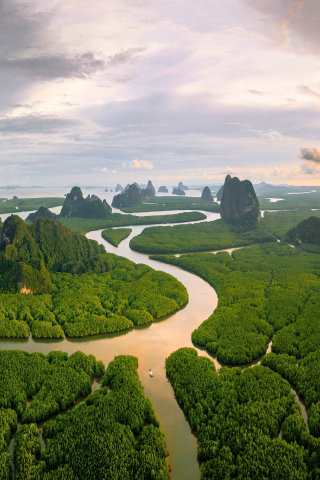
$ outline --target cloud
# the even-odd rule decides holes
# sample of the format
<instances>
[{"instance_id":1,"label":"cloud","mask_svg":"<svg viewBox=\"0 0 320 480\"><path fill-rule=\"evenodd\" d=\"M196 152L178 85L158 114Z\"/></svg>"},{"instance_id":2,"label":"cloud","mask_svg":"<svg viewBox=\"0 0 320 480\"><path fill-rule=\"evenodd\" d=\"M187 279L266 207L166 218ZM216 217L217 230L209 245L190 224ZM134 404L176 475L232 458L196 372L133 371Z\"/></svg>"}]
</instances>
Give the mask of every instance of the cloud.
<instances>
[{"instance_id":1,"label":"cloud","mask_svg":"<svg viewBox=\"0 0 320 480\"><path fill-rule=\"evenodd\" d=\"M151 170L153 169L153 165L151 162L143 160L137 160L137 159L132 161L131 168L136 169L142 169Z\"/></svg>"},{"instance_id":2,"label":"cloud","mask_svg":"<svg viewBox=\"0 0 320 480\"><path fill-rule=\"evenodd\" d=\"M52 134L64 132L67 128L83 126L85 123L83 120L52 115L40 115L32 114L16 117L10 116L0 117L0 134L6 135L21 134Z\"/></svg>"},{"instance_id":3,"label":"cloud","mask_svg":"<svg viewBox=\"0 0 320 480\"><path fill-rule=\"evenodd\" d=\"M318 169L319 167L317 164L309 162L303 162L300 168L301 173L305 175L313 175L316 173L318 173Z\"/></svg>"},{"instance_id":4,"label":"cloud","mask_svg":"<svg viewBox=\"0 0 320 480\"><path fill-rule=\"evenodd\" d=\"M250 93L256 95L263 95L266 93L264 92L252 89L247 91L249 92L247 93Z\"/></svg>"},{"instance_id":5,"label":"cloud","mask_svg":"<svg viewBox=\"0 0 320 480\"><path fill-rule=\"evenodd\" d=\"M313 96L320 98L320 94L312 90L307 86L303 85L299 85L301 86L297 86L297 89L299 93L308 95Z\"/></svg>"},{"instance_id":6,"label":"cloud","mask_svg":"<svg viewBox=\"0 0 320 480\"><path fill-rule=\"evenodd\" d=\"M314 147L313 148L301 147L300 153L298 156L303 159L309 161L313 162L320 163L320 150Z\"/></svg>"},{"instance_id":7,"label":"cloud","mask_svg":"<svg viewBox=\"0 0 320 480\"><path fill-rule=\"evenodd\" d=\"M112 56L108 56L108 61L107 63L108 67L114 67L134 61L135 59L136 54L141 52L144 51L144 48L131 48L124 50Z\"/></svg>"},{"instance_id":8,"label":"cloud","mask_svg":"<svg viewBox=\"0 0 320 480\"><path fill-rule=\"evenodd\" d=\"M19 74L30 77L37 80L54 80L64 78L72 79L73 78L87 78L99 71L105 69L105 63L103 60L96 58L93 52L88 52L72 57L64 54L54 55L43 55L31 57L8 59L4 59L0 60L0 68L8 71L12 74Z\"/></svg>"},{"instance_id":9,"label":"cloud","mask_svg":"<svg viewBox=\"0 0 320 480\"><path fill-rule=\"evenodd\" d=\"M320 9L320 4L319 0L242 0L242 1L261 13L266 17L261 21L264 22L264 31L270 38L272 42L277 44L286 48L291 48L298 52L303 54L306 50L311 51L318 55L319 51L320 31L319 27Z\"/></svg>"},{"instance_id":10,"label":"cloud","mask_svg":"<svg viewBox=\"0 0 320 480\"><path fill-rule=\"evenodd\" d=\"M110 170L105 167L104 166L101 170L100 168L100 172L107 172Z\"/></svg>"},{"instance_id":11,"label":"cloud","mask_svg":"<svg viewBox=\"0 0 320 480\"><path fill-rule=\"evenodd\" d=\"M114 80L118 83L124 84L129 82L133 80L135 77L136 79L136 75L126 75L123 77L117 78Z\"/></svg>"}]
</instances>

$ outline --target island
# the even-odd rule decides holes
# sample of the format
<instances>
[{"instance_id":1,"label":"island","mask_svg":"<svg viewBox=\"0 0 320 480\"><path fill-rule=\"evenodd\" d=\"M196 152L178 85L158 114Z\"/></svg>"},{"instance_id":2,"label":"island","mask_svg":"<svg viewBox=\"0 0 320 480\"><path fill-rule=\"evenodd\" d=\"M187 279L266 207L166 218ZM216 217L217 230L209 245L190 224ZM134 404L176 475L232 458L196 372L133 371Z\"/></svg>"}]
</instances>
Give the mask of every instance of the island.
<instances>
[{"instance_id":1,"label":"island","mask_svg":"<svg viewBox=\"0 0 320 480\"><path fill-rule=\"evenodd\" d=\"M160 186L158 190L158 193L168 193L168 190L166 186Z\"/></svg>"},{"instance_id":2,"label":"island","mask_svg":"<svg viewBox=\"0 0 320 480\"><path fill-rule=\"evenodd\" d=\"M81 189L75 185L67 195L62 207L60 215L62 217L94 218L99 218L103 219L108 217L111 213L111 208L105 200L101 201L96 195L88 196L84 199Z\"/></svg>"}]
</instances>

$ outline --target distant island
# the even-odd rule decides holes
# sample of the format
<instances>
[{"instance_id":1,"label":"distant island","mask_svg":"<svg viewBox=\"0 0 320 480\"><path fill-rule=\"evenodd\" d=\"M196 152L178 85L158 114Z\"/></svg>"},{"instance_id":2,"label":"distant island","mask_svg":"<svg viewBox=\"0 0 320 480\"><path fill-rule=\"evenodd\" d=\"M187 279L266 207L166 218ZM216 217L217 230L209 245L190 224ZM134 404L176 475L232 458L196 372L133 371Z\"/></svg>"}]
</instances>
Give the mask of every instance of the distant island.
<instances>
[{"instance_id":1,"label":"distant island","mask_svg":"<svg viewBox=\"0 0 320 480\"><path fill-rule=\"evenodd\" d=\"M175 188L182 190L187 190L189 189L188 186L185 185L181 182L180 181L177 187L173 187L173 189L177 189Z\"/></svg>"},{"instance_id":2,"label":"distant island","mask_svg":"<svg viewBox=\"0 0 320 480\"><path fill-rule=\"evenodd\" d=\"M204 187L204 188L202 192L201 199L201 200L211 202L213 202L213 197L210 190L208 186Z\"/></svg>"},{"instance_id":3,"label":"distant island","mask_svg":"<svg viewBox=\"0 0 320 480\"><path fill-rule=\"evenodd\" d=\"M166 186L160 186L158 190L158 193L168 193L168 190Z\"/></svg>"},{"instance_id":4,"label":"distant island","mask_svg":"<svg viewBox=\"0 0 320 480\"><path fill-rule=\"evenodd\" d=\"M84 198L80 187L75 186L67 196L63 204L60 215L62 217L96 218L102 219L107 218L111 213L111 208L105 200L101 201L96 195L88 196Z\"/></svg>"},{"instance_id":5,"label":"distant island","mask_svg":"<svg viewBox=\"0 0 320 480\"><path fill-rule=\"evenodd\" d=\"M172 193L174 195L185 195L185 191L177 187L174 187Z\"/></svg>"}]
</instances>

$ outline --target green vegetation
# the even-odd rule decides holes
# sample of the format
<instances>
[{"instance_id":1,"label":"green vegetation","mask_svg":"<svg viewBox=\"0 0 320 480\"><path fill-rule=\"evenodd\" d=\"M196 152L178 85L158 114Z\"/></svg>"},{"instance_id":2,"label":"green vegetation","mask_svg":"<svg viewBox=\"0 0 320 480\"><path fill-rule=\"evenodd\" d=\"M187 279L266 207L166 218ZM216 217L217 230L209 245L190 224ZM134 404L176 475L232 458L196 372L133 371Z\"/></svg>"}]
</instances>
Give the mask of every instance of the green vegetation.
<instances>
[{"instance_id":1,"label":"green vegetation","mask_svg":"<svg viewBox=\"0 0 320 480\"><path fill-rule=\"evenodd\" d=\"M121 210L126 213L132 213L164 211L181 210L199 210L216 213L220 213L220 208L219 204L215 203L203 203L197 202L193 204L189 202L185 203L179 203L157 204L146 203L140 204L133 207L122 207Z\"/></svg>"},{"instance_id":2,"label":"green vegetation","mask_svg":"<svg viewBox=\"0 0 320 480\"><path fill-rule=\"evenodd\" d=\"M16 429L18 424L17 415L14 411L8 408L0 408L0 476L1 480L12 480L12 463L11 454L9 453L8 446L10 441L11 433Z\"/></svg>"},{"instance_id":3,"label":"green vegetation","mask_svg":"<svg viewBox=\"0 0 320 480\"><path fill-rule=\"evenodd\" d=\"M79 351L69 356L63 352L51 352L46 356L40 353L29 353L18 350L8 350L0 352L0 369L2 374L0 380L0 407L14 410L20 416L23 423L28 423L40 421L76 403L78 398L91 392L91 385L94 377L102 377L105 367L92 355L87 356ZM27 407L27 398L31 398L31 404Z\"/></svg>"},{"instance_id":4,"label":"green vegetation","mask_svg":"<svg viewBox=\"0 0 320 480\"><path fill-rule=\"evenodd\" d=\"M62 207L60 215L62 217L94 218L101 219L108 218L111 213L111 208L105 200L101 201L98 197L94 195L84 198L81 189L78 187L73 187L71 191L67 195Z\"/></svg>"},{"instance_id":5,"label":"green vegetation","mask_svg":"<svg viewBox=\"0 0 320 480\"><path fill-rule=\"evenodd\" d=\"M148 323L154 319L158 319L175 311L187 302L189 296L184 286L173 277L163 272L158 272L147 266L140 264L135 264L127 259L110 254L105 255L109 257L111 266L110 271L99 275L92 274L76 279L70 274L57 274L52 277L58 291L53 295L54 313L57 320L63 327L66 335L76 337L123 330L132 327L136 324ZM132 314L132 310L136 312L137 320Z\"/></svg>"},{"instance_id":6,"label":"green vegetation","mask_svg":"<svg viewBox=\"0 0 320 480\"><path fill-rule=\"evenodd\" d=\"M43 206L41 206L36 212L32 213L29 214L26 220L28 221L32 221L32 222L40 218L49 218L54 220L58 220L58 215L57 215L53 213L47 208Z\"/></svg>"},{"instance_id":7,"label":"green vegetation","mask_svg":"<svg viewBox=\"0 0 320 480\"><path fill-rule=\"evenodd\" d=\"M320 190L310 193L288 194L283 192L275 193L268 195L269 197L273 197L282 198L283 200L275 202L271 202L267 197L266 199L267 194L259 195L260 209L265 210L295 210L293 209L306 210L315 209L319 208L320 202ZM312 190L307 187L305 191Z\"/></svg>"},{"instance_id":8,"label":"green vegetation","mask_svg":"<svg viewBox=\"0 0 320 480\"><path fill-rule=\"evenodd\" d=\"M259 206L259 202L252 184L249 180L240 181L237 177L233 177L227 175L224 184L220 207L221 213L221 218L229 222L236 224L252 226L258 222L260 215Z\"/></svg>"},{"instance_id":9,"label":"green vegetation","mask_svg":"<svg viewBox=\"0 0 320 480\"><path fill-rule=\"evenodd\" d=\"M12 215L3 224L0 248L1 261L0 272L0 286L2 290L17 291L24 293L41 293L50 292L54 290L48 271L63 271L77 273L85 273L91 271L101 272L107 269L103 257L104 247L93 241L73 233L67 228L54 220L43 218L35 221L31 226L27 226L18 216Z\"/></svg>"},{"instance_id":10,"label":"green vegetation","mask_svg":"<svg viewBox=\"0 0 320 480\"><path fill-rule=\"evenodd\" d=\"M263 217L260 222L263 227L278 238L283 240L286 236L288 231L294 228L301 222L309 218L311 214L310 210L298 211L294 211L286 212L288 211L274 212L265 212ZM311 215L320 219L320 211L314 211Z\"/></svg>"},{"instance_id":11,"label":"green vegetation","mask_svg":"<svg viewBox=\"0 0 320 480\"><path fill-rule=\"evenodd\" d=\"M57 479L80 480L104 479L143 480L148 479L167 480L169 472L164 435L161 431L150 400L145 397L137 372L138 358L130 356L118 356L110 364L102 379L103 387L91 394L77 407L43 424L43 435L46 442L46 448L42 450L39 430L35 422L74 404L78 398L90 393L93 376L101 377L105 367L91 355L86 357L81 351L69 356L62 352L51 352L47 356L37 353L30 354L20 351L0 352L1 371L5 372L0 381L0 404L6 404L0 410L0 431L1 435L0 468L1 479L8 480L12 478L11 456L8 449L11 432L17 428L17 413L22 416L22 424L15 435L14 448L15 480L52 480ZM31 397L31 404L26 408L27 397Z\"/></svg>"},{"instance_id":12,"label":"green vegetation","mask_svg":"<svg viewBox=\"0 0 320 480\"><path fill-rule=\"evenodd\" d=\"M285 480L289 478L300 480L315 479L319 477L320 439L312 437L308 432L302 416L300 407L296 404L288 382L281 378L280 375L263 366L257 366L243 371L239 368L221 368L218 375L215 370L214 363L207 358L198 356L196 350L189 348L182 348L170 355L166 362L166 371L175 393L178 402L187 416L192 427L197 430L198 442L198 457L201 462L201 480L249 479L256 480L264 479ZM319 418L319 410L314 409L314 420ZM278 438L281 430L282 438Z\"/></svg>"},{"instance_id":13,"label":"green vegetation","mask_svg":"<svg viewBox=\"0 0 320 480\"><path fill-rule=\"evenodd\" d=\"M216 203L205 201L199 197L191 197L183 196L183 198L176 196L162 196L153 198L148 202L142 203L129 207L121 207L121 210L126 213L159 211L182 210L199 210L217 213L221 212L220 211L220 205Z\"/></svg>"},{"instance_id":14,"label":"green vegetation","mask_svg":"<svg viewBox=\"0 0 320 480\"><path fill-rule=\"evenodd\" d=\"M0 202L0 214L7 213L18 213L23 211L27 211L36 210L43 206L47 208L51 208L60 206L64 203L64 198L54 197L45 197L41 198L35 198L13 199L5 201Z\"/></svg>"},{"instance_id":15,"label":"green vegetation","mask_svg":"<svg viewBox=\"0 0 320 480\"><path fill-rule=\"evenodd\" d=\"M58 222L46 218L38 219L29 227L18 216L10 216L3 225L0 280L3 292L0 296L0 335L4 337L17 337L28 338L30 329L34 338L60 338L64 336L77 337L118 331L149 322L174 312L187 302L188 296L185 287L173 277L162 272L157 272L147 266L134 264L130 261L112 254L107 254L103 246L82 236L75 234Z\"/></svg>"},{"instance_id":16,"label":"green vegetation","mask_svg":"<svg viewBox=\"0 0 320 480\"><path fill-rule=\"evenodd\" d=\"M127 206L131 206L139 204L143 201L142 200L140 192L136 184L132 184L124 192L114 196L112 203L112 207L117 208L119 208Z\"/></svg>"},{"instance_id":17,"label":"green vegetation","mask_svg":"<svg viewBox=\"0 0 320 480\"><path fill-rule=\"evenodd\" d=\"M209 251L249 245L255 243L260 243L276 241L273 235L259 224L249 230L239 227L233 225L220 219L212 222L206 222L193 225L182 225L163 227L152 227L144 229L142 233L131 239L130 246L133 250L144 253L159 254Z\"/></svg>"},{"instance_id":18,"label":"green vegetation","mask_svg":"<svg viewBox=\"0 0 320 480\"><path fill-rule=\"evenodd\" d=\"M122 227L139 225L160 224L190 222L204 220L207 216L200 212L186 212L184 213L165 215L158 215L141 217L134 215L125 215L116 213L111 215L108 219L102 220L97 219L67 218L60 218L60 222L66 226L75 233L84 234L90 231L115 227Z\"/></svg>"},{"instance_id":19,"label":"green vegetation","mask_svg":"<svg viewBox=\"0 0 320 480\"><path fill-rule=\"evenodd\" d=\"M301 222L294 228L287 232L286 239L292 241L296 244L309 244L316 245L320 248L320 219L314 216L312 216L307 219Z\"/></svg>"},{"instance_id":20,"label":"green vegetation","mask_svg":"<svg viewBox=\"0 0 320 480\"><path fill-rule=\"evenodd\" d=\"M229 364L242 364L250 362L265 352L270 338L275 331L272 348L274 352L298 356L315 350L320 343L320 326L318 322L318 314L320 303L317 299L320 291L320 261L310 254L297 252L289 246L273 243L234 251L232 256L225 252L215 254L193 254L176 257L161 256L152 258L178 266L199 275L214 287L219 297L218 309L192 333L192 339L195 343L204 347L210 352L217 355L218 359Z\"/></svg>"},{"instance_id":21,"label":"green vegetation","mask_svg":"<svg viewBox=\"0 0 320 480\"><path fill-rule=\"evenodd\" d=\"M119 229L107 229L102 231L101 234L104 239L112 245L116 247L118 247L119 243L130 235L132 231L132 229L121 228Z\"/></svg>"}]
</instances>

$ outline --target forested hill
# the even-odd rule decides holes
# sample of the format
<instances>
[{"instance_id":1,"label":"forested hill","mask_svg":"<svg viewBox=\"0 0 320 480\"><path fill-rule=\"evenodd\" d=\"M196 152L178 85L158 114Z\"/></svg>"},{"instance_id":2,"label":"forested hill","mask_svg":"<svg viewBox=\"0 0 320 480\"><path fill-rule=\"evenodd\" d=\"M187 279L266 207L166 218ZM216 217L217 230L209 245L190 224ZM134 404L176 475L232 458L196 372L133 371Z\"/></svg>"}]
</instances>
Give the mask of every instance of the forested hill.
<instances>
[{"instance_id":1,"label":"forested hill","mask_svg":"<svg viewBox=\"0 0 320 480\"><path fill-rule=\"evenodd\" d=\"M312 216L306 219L301 222L294 228L290 230L287 234L287 238L292 241L296 243L304 243L311 244L320 245L320 219L314 216Z\"/></svg>"},{"instance_id":2,"label":"forested hill","mask_svg":"<svg viewBox=\"0 0 320 480\"><path fill-rule=\"evenodd\" d=\"M99 273L108 269L100 255L106 252L104 247L93 241L83 236L75 234L65 226L56 221L46 218L38 219L30 226L26 225L19 216L13 215L5 220L2 229L0 248L0 267L2 288L7 285L9 289L19 289L24 288L33 292L51 291L52 287L48 270L78 273L84 273L89 270Z\"/></svg>"},{"instance_id":3,"label":"forested hill","mask_svg":"<svg viewBox=\"0 0 320 480\"><path fill-rule=\"evenodd\" d=\"M98 197L94 195L84 198L81 189L75 185L66 197L65 201L62 207L60 215L62 217L94 218L107 218L111 213L111 208L105 200L101 201Z\"/></svg>"}]
</instances>

